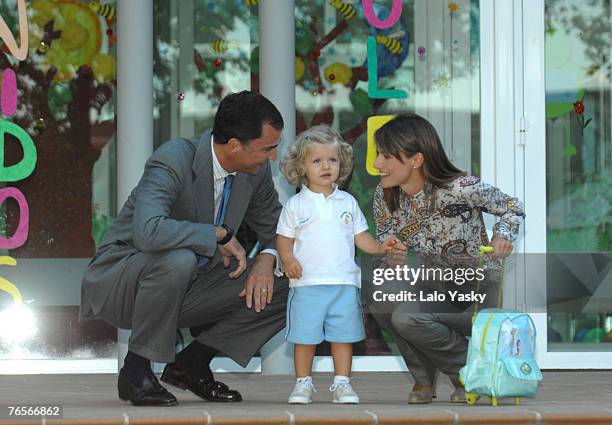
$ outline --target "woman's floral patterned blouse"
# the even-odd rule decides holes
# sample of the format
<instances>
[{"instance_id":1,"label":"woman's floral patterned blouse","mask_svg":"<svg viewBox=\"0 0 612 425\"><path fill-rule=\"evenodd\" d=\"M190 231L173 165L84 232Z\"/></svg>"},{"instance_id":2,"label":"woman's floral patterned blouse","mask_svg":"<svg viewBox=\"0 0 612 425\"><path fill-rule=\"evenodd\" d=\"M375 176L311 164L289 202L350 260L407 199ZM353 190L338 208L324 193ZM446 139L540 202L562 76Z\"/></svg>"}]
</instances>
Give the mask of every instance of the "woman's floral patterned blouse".
<instances>
[{"instance_id":1,"label":"woman's floral patterned blouse","mask_svg":"<svg viewBox=\"0 0 612 425\"><path fill-rule=\"evenodd\" d=\"M376 227L376 239L381 242L391 236L396 236L412 250L417 253L444 257L447 261L456 259L460 263L466 260L478 258L480 246L489 244L482 213L489 213L501 218L493 227L493 235L514 242L518 235L519 227L525 216L523 204L516 198L508 196L492 185L487 184L472 176L460 176L450 183L447 188L437 188L435 195L435 206L430 206L430 197L425 194L432 191L426 188L410 197L400 190L400 208L391 215L387 206L381 186L377 187L374 196L373 210Z\"/></svg>"}]
</instances>

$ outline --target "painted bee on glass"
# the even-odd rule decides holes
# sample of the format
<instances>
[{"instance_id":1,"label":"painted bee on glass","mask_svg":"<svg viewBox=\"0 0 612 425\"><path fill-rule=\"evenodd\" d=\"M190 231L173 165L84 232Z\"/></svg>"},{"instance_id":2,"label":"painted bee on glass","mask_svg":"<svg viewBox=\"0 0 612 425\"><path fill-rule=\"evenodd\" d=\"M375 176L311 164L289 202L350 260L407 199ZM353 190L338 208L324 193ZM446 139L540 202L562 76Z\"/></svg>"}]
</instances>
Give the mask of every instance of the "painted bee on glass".
<instances>
[{"instance_id":1,"label":"painted bee on glass","mask_svg":"<svg viewBox=\"0 0 612 425\"><path fill-rule=\"evenodd\" d=\"M54 31L53 27L55 20L53 19L45 24L44 29L44 34L40 43L36 51L39 55L43 55L47 53L51 46L54 40L60 38L61 34L61 31Z\"/></svg>"},{"instance_id":2,"label":"painted bee on glass","mask_svg":"<svg viewBox=\"0 0 612 425\"><path fill-rule=\"evenodd\" d=\"M213 52L218 53L222 53L228 50L230 47L229 43L222 39L217 39L211 43L211 48Z\"/></svg>"},{"instance_id":3,"label":"painted bee on glass","mask_svg":"<svg viewBox=\"0 0 612 425\"><path fill-rule=\"evenodd\" d=\"M386 46L390 53L395 54L400 54L403 50L401 45L399 41L395 38L382 35L376 35L376 41L380 44Z\"/></svg>"},{"instance_id":4,"label":"painted bee on glass","mask_svg":"<svg viewBox=\"0 0 612 425\"><path fill-rule=\"evenodd\" d=\"M99 3L101 2L93 1L89 3L89 8L95 13L97 13L104 17L107 21L111 21L115 16L116 11L112 6Z\"/></svg>"},{"instance_id":5,"label":"painted bee on glass","mask_svg":"<svg viewBox=\"0 0 612 425\"><path fill-rule=\"evenodd\" d=\"M349 20L353 18L357 13L357 11L353 5L345 3L341 0L330 0L330 5L336 9L343 15L344 19Z\"/></svg>"}]
</instances>

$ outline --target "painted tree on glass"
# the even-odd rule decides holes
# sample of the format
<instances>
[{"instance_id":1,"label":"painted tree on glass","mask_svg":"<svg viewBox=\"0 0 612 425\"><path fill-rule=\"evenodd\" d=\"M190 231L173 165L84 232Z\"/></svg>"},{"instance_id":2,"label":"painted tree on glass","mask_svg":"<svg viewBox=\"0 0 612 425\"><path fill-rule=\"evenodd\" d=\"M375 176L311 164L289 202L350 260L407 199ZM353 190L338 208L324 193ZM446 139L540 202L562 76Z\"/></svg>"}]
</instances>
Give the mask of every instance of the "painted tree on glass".
<instances>
[{"instance_id":1,"label":"painted tree on glass","mask_svg":"<svg viewBox=\"0 0 612 425\"><path fill-rule=\"evenodd\" d=\"M0 51L0 68L12 67L17 75L19 105L15 114L11 119L27 131L36 143L38 162L35 170L28 178L15 184L27 197L30 210L30 227L28 240L23 246L10 252L14 257L90 257L96 249L93 232L92 217L96 217L92 202L92 170L104 147L114 137L116 126L113 99L115 83L115 62L112 50L116 41L114 31L115 9L108 4L70 0L36 0L28 4L30 48L26 60L16 63L6 53L6 45ZM23 155L17 143L12 143L7 136L5 163L17 163ZM6 210L6 229L10 235L18 221L18 208L9 201ZM14 10L3 2L3 16L9 25L16 28Z\"/></svg>"}]
</instances>

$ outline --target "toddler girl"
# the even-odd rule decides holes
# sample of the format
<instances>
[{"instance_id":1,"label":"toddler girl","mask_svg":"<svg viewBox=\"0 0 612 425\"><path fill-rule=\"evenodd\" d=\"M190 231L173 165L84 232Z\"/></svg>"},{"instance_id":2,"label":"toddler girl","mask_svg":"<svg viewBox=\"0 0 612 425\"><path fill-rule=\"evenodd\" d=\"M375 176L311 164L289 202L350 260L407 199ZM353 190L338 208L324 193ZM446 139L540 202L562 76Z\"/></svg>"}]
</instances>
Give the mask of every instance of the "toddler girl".
<instances>
[{"instance_id":1,"label":"toddler girl","mask_svg":"<svg viewBox=\"0 0 612 425\"><path fill-rule=\"evenodd\" d=\"M306 404L311 402L313 388L311 372L316 345L325 340L330 341L335 373L334 384L330 387L334 403L359 403L359 398L352 388L350 382L352 355L352 343L363 340L365 336L359 291L361 278L359 268L354 262L355 245L366 253L384 255L398 241L394 236L379 244L368 232L368 224L355 198L337 186L347 180L352 170L353 156L352 147L332 128L323 125L313 127L300 134L281 164L281 171L291 184L301 185L301 191L286 202L280 217L277 230L277 248L285 268L285 273L290 279L290 289L287 307L287 340L294 343L294 358L297 381L288 403Z\"/></svg>"}]
</instances>

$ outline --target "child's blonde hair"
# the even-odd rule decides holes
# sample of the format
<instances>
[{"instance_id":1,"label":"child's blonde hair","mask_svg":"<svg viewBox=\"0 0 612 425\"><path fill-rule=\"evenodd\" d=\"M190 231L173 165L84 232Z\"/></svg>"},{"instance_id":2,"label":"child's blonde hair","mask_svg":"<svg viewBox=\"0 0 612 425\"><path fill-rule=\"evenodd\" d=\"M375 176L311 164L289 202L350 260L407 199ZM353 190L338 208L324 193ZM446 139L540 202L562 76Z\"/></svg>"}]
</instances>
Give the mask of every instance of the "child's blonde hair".
<instances>
[{"instance_id":1,"label":"child's blonde hair","mask_svg":"<svg viewBox=\"0 0 612 425\"><path fill-rule=\"evenodd\" d=\"M298 135L294 144L289 148L287 153L280 163L280 169L282 173L291 185L301 185L307 183L306 170L304 163L307 149L312 144L317 143L323 145L336 145L339 159L339 175L337 183L340 187L348 179L352 171L353 165L353 147L343 140L341 135L334 129L326 125L317 125L306 130Z\"/></svg>"}]
</instances>

